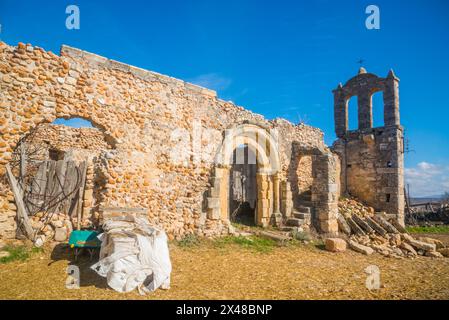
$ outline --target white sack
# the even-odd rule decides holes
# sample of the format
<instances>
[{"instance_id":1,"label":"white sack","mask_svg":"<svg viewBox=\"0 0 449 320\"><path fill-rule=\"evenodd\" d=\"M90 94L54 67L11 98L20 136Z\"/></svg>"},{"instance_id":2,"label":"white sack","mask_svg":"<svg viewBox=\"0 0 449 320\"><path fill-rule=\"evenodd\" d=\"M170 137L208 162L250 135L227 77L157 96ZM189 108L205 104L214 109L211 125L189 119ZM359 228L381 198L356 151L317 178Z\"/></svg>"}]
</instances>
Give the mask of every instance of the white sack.
<instances>
[{"instance_id":1,"label":"white sack","mask_svg":"<svg viewBox=\"0 0 449 320\"><path fill-rule=\"evenodd\" d=\"M167 237L164 231L155 228L150 225L146 219L134 217L127 217L127 221L108 221L103 225L104 233L98 236L102 243L100 253L100 261L92 266L91 268L96 271L99 275L107 278L107 282L110 287L119 292L129 292L137 288L141 294L153 291L160 287L163 289L169 289L170 283L171 264L167 242Z\"/></svg>"}]
</instances>

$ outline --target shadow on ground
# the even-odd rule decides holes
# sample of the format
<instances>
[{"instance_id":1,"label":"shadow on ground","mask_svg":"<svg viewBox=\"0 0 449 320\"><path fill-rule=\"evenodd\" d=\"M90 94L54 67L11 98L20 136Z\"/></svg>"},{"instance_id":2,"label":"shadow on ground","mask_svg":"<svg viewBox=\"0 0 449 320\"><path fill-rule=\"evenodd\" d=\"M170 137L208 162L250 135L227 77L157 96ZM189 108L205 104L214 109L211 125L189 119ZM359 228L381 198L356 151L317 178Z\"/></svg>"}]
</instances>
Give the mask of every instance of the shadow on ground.
<instances>
[{"instance_id":1,"label":"shadow on ground","mask_svg":"<svg viewBox=\"0 0 449 320\"><path fill-rule=\"evenodd\" d=\"M99 258L99 253L97 249L91 259L90 255L85 249L79 254L77 259L75 261L75 256L74 249L70 248L68 244L57 244L53 249L51 253L51 262L47 265L50 265L58 261L67 261L67 265L75 265L79 267L80 273L80 287L87 287L94 286L98 288L109 288L107 284L106 278L104 278L99 275L93 270L90 267L97 262Z\"/></svg>"}]
</instances>

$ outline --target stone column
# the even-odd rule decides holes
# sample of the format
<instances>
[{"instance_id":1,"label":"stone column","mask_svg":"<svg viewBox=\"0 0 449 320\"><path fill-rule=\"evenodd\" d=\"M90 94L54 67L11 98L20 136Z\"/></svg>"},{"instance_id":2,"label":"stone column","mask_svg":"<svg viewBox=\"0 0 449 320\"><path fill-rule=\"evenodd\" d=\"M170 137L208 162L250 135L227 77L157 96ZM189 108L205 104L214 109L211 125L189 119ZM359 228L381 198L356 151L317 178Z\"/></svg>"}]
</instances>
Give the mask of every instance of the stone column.
<instances>
[{"instance_id":1,"label":"stone column","mask_svg":"<svg viewBox=\"0 0 449 320\"><path fill-rule=\"evenodd\" d=\"M338 179L339 181L336 162L338 161L338 157L331 153L328 153L314 157L313 169L315 178L312 188L312 200L314 205L315 213L313 219L316 226L321 233L330 234L338 234L338 228L337 218L338 210Z\"/></svg>"},{"instance_id":2,"label":"stone column","mask_svg":"<svg viewBox=\"0 0 449 320\"><path fill-rule=\"evenodd\" d=\"M207 218L211 220L228 220L228 195L227 188L229 181L229 167L224 167L220 168L216 167L214 170L214 175L211 180L211 187L208 194L207 201Z\"/></svg>"},{"instance_id":3,"label":"stone column","mask_svg":"<svg viewBox=\"0 0 449 320\"><path fill-rule=\"evenodd\" d=\"M384 122L385 126L400 126L399 105L399 80L391 69L385 81L384 100Z\"/></svg>"},{"instance_id":4,"label":"stone column","mask_svg":"<svg viewBox=\"0 0 449 320\"><path fill-rule=\"evenodd\" d=\"M286 181L282 181L281 184L281 191L282 189L281 196L281 209L283 214L285 218L287 218L291 217L293 206L292 193L290 183Z\"/></svg>"},{"instance_id":5,"label":"stone column","mask_svg":"<svg viewBox=\"0 0 449 320\"><path fill-rule=\"evenodd\" d=\"M334 96L334 111L335 131L338 138L344 137L348 128L347 102L341 84L339 84L337 89L333 90Z\"/></svg>"},{"instance_id":6,"label":"stone column","mask_svg":"<svg viewBox=\"0 0 449 320\"><path fill-rule=\"evenodd\" d=\"M358 130L363 129L372 128L373 124L372 113L372 98L371 93L367 91L364 91L358 94Z\"/></svg>"},{"instance_id":7,"label":"stone column","mask_svg":"<svg viewBox=\"0 0 449 320\"><path fill-rule=\"evenodd\" d=\"M272 224L279 226L282 222L282 215L280 211L280 180L279 173L275 173L273 176L273 213L271 219Z\"/></svg>"},{"instance_id":8,"label":"stone column","mask_svg":"<svg viewBox=\"0 0 449 320\"><path fill-rule=\"evenodd\" d=\"M257 185L257 217L256 221L258 226L266 227L269 225L270 217L269 190L268 175L265 173L257 173L256 177Z\"/></svg>"},{"instance_id":9,"label":"stone column","mask_svg":"<svg viewBox=\"0 0 449 320\"><path fill-rule=\"evenodd\" d=\"M273 175L273 213L276 214L280 214L280 207L279 209L280 202L280 180L279 173L277 173Z\"/></svg>"}]
</instances>

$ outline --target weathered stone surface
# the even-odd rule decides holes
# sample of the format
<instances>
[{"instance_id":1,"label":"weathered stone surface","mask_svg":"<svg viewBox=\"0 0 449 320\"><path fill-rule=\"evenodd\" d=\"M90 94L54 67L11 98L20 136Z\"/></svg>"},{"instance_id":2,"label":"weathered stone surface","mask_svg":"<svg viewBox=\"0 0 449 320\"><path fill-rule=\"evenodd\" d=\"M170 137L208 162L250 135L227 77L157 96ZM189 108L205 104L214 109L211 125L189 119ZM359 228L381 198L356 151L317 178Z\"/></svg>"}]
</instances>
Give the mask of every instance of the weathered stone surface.
<instances>
[{"instance_id":1,"label":"weathered stone surface","mask_svg":"<svg viewBox=\"0 0 449 320\"><path fill-rule=\"evenodd\" d=\"M336 252L341 252L346 251L347 245L345 240L344 239L336 238L327 238L325 241L325 247L327 251Z\"/></svg>"},{"instance_id":2,"label":"weathered stone surface","mask_svg":"<svg viewBox=\"0 0 449 320\"><path fill-rule=\"evenodd\" d=\"M445 247L443 243L439 240L427 237L418 237L418 240L426 243L433 244L435 245L437 250Z\"/></svg>"},{"instance_id":3,"label":"weathered stone surface","mask_svg":"<svg viewBox=\"0 0 449 320\"><path fill-rule=\"evenodd\" d=\"M449 257L449 248L442 248L440 249L436 250L445 257Z\"/></svg>"},{"instance_id":4,"label":"weathered stone surface","mask_svg":"<svg viewBox=\"0 0 449 320\"><path fill-rule=\"evenodd\" d=\"M350 248L355 251L366 255L371 255L374 251L373 249L364 245L362 245L352 240L350 240L349 243L348 242Z\"/></svg>"},{"instance_id":5,"label":"weathered stone surface","mask_svg":"<svg viewBox=\"0 0 449 320\"><path fill-rule=\"evenodd\" d=\"M429 257L438 258L443 258L443 256L440 252L436 251L426 251L425 256Z\"/></svg>"},{"instance_id":6,"label":"weathered stone surface","mask_svg":"<svg viewBox=\"0 0 449 320\"><path fill-rule=\"evenodd\" d=\"M408 240L408 243L417 249L420 249L424 251L436 251L436 246L435 244L431 244L420 241L413 239L412 240Z\"/></svg>"},{"instance_id":7,"label":"weathered stone surface","mask_svg":"<svg viewBox=\"0 0 449 320\"><path fill-rule=\"evenodd\" d=\"M51 223L54 228L62 228L64 224L64 222L60 220L56 220L58 221L52 221Z\"/></svg>"},{"instance_id":8,"label":"weathered stone surface","mask_svg":"<svg viewBox=\"0 0 449 320\"><path fill-rule=\"evenodd\" d=\"M389 237L389 241L392 246L400 246L402 242L400 234L390 234Z\"/></svg>"},{"instance_id":9,"label":"weathered stone surface","mask_svg":"<svg viewBox=\"0 0 449 320\"><path fill-rule=\"evenodd\" d=\"M55 231L54 240L59 242L63 242L67 240L67 230L64 228L56 228Z\"/></svg>"},{"instance_id":10,"label":"weathered stone surface","mask_svg":"<svg viewBox=\"0 0 449 320\"><path fill-rule=\"evenodd\" d=\"M401 248L408 252L409 252L414 256L418 255L417 254L417 253L413 247L405 242L401 242L400 247Z\"/></svg>"}]
</instances>

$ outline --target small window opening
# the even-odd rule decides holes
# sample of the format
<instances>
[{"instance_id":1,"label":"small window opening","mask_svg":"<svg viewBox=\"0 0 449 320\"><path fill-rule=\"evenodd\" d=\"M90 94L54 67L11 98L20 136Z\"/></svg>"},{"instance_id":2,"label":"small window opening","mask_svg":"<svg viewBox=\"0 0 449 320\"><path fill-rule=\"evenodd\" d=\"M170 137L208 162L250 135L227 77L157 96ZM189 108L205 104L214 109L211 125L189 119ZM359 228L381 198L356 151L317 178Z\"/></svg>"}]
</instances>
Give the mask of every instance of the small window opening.
<instances>
[{"instance_id":1,"label":"small window opening","mask_svg":"<svg viewBox=\"0 0 449 320\"><path fill-rule=\"evenodd\" d=\"M56 161L65 159L64 158L65 152L60 150L54 149L50 149L49 152L49 157L50 159Z\"/></svg>"}]
</instances>

